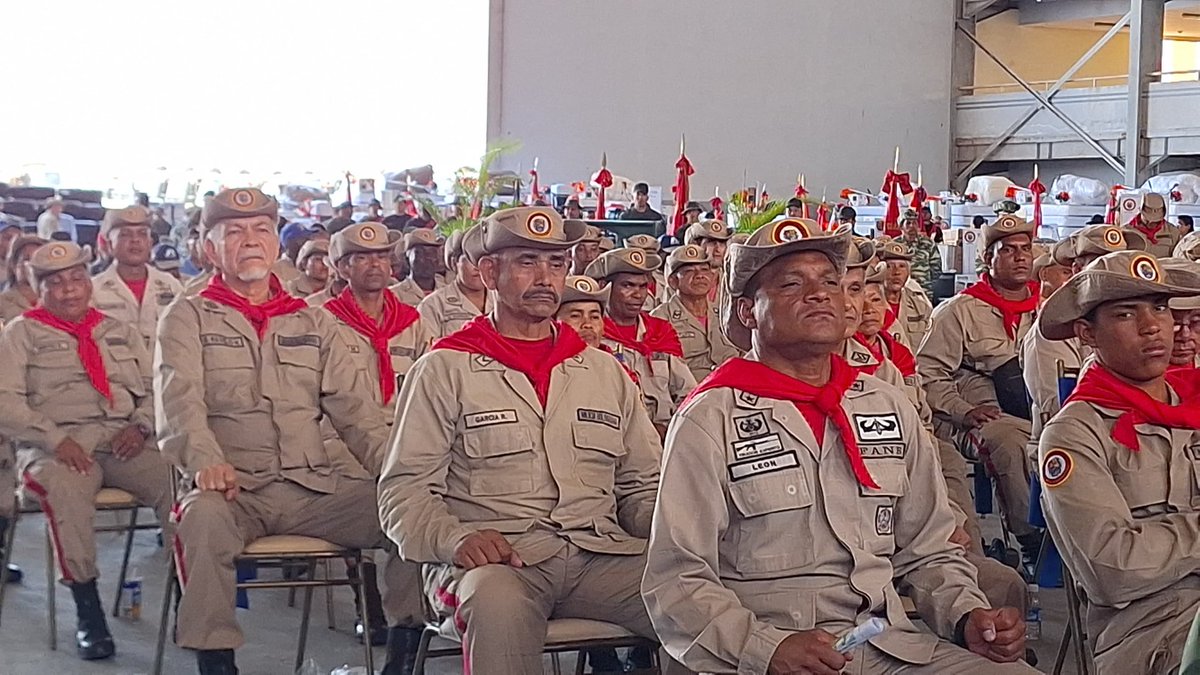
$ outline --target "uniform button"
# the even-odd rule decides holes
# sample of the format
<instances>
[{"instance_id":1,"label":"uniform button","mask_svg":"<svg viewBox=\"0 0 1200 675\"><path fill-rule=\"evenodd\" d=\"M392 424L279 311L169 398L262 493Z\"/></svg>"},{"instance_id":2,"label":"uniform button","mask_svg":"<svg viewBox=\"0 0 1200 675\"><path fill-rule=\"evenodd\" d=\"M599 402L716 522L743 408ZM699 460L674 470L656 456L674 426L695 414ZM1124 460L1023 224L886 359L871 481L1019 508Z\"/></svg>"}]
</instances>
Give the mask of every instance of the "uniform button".
<instances>
[{"instance_id":1,"label":"uniform button","mask_svg":"<svg viewBox=\"0 0 1200 675\"><path fill-rule=\"evenodd\" d=\"M793 495L793 496L797 494L797 489L795 485L787 485L786 490L789 495Z\"/></svg>"}]
</instances>

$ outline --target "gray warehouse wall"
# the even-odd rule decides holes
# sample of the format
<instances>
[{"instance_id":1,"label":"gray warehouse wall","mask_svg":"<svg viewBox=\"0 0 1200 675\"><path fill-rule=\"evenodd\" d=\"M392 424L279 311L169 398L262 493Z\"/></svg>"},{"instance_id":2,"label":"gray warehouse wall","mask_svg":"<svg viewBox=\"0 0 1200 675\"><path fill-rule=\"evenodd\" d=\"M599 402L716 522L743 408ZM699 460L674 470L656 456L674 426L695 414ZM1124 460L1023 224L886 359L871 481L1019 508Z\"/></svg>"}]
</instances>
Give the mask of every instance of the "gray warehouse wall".
<instances>
[{"instance_id":1,"label":"gray warehouse wall","mask_svg":"<svg viewBox=\"0 0 1200 675\"><path fill-rule=\"evenodd\" d=\"M529 167L537 155L543 180L581 180L595 170L604 150L614 173L663 185L668 198L681 132L687 135L689 157L697 169L691 194L708 198L719 185L723 193L741 187L745 170L750 184L764 182L774 196L789 194L801 171L817 197L825 185L833 199L843 186L877 189L898 145L902 145L902 169L913 171L923 163L926 186L935 191L947 185L950 138L950 87L954 0L492 0L489 55L488 138L520 138L523 149L502 162L508 168Z\"/></svg>"}]
</instances>

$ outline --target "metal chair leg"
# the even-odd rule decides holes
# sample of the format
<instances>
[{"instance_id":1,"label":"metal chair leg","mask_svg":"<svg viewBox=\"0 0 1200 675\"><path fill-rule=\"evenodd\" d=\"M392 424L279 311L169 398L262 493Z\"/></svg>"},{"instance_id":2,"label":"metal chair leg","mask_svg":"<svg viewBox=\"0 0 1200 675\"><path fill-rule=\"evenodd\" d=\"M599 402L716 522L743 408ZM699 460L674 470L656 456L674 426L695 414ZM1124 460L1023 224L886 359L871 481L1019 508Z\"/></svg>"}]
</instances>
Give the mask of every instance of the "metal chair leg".
<instances>
[{"instance_id":1,"label":"metal chair leg","mask_svg":"<svg viewBox=\"0 0 1200 675\"><path fill-rule=\"evenodd\" d=\"M422 631L417 652L415 659L413 675L424 675L425 663L428 657L428 653L430 645L434 632L428 628Z\"/></svg>"},{"instance_id":2,"label":"metal chair leg","mask_svg":"<svg viewBox=\"0 0 1200 675\"><path fill-rule=\"evenodd\" d=\"M47 593L48 646L51 651L57 650L56 596L57 590L55 576L55 555L53 547L50 525L47 519L44 530L45 534L46 568Z\"/></svg>"},{"instance_id":3,"label":"metal chair leg","mask_svg":"<svg viewBox=\"0 0 1200 675\"><path fill-rule=\"evenodd\" d=\"M561 666L558 653L551 654L552 671L554 675L562 675Z\"/></svg>"},{"instance_id":4,"label":"metal chair leg","mask_svg":"<svg viewBox=\"0 0 1200 675\"><path fill-rule=\"evenodd\" d=\"M153 667L151 671L152 675L161 675L171 606L176 590L176 571L173 550L168 545L168 565L162 605L160 615L160 620Z\"/></svg>"},{"instance_id":5,"label":"metal chair leg","mask_svg":"<svg viewBox=\"0 0 1200 675\"><path fill-rule=\"evenodd\" d=\"M580 651L575 653L576 659L575 675L584 675L584 672L586 664L586 652Z\"/></svg>"},{"instance_id":6,"label":"metal chair leg","mask_svg":"<svg viewBox=\"0 0 1200 675\"><path fill-rule=\"evenodd\" d=\"M1073 629L1068 620L1068 625L1064 627L1064 632L1057 649L1054 665L1052 669L1052 675L1062 675L1063 669L1073 636Z\"/></svg>"},{"instance_id":7,"label":"metal chair leg","mask_svg":"<svg viewBox=\"0 0 1200 675\"><path fill-rule=\"evenodd\" d=\"M325 586L325 601L327 613L327 625L329 630L336 630L335 613L334 609L333 590L333 586ZM325 581L329 581L331 577L330 561L327 559L321 561Z\"/></svg>"},{"instance_id":8,"label":"metal chair leg","mask_svg":"<svg viewBox=\"0 0 1200 675\"><path fill-rule=\"evenodd\" d=\"M1072 625L1072 632L1075 638L1074 647L1074 653L1078 671L1083 675L1091 675L1091 661L1087 653L1086 637L1081 614L1081 605L1073 579L1067 574L1065 581L1070 583L1067 596L1068 600L1069 617Z\"/></svg>"},{"instance_id":9,"label":"metal chair leg","mask_svg":"<svg viewBox=\"0 0 1200 675\"><path fill-rule=\"evenodd\" d=\"M130 517L126 534L126 540L123 558L116 587L116 593L112 611L112 617L119 617L120 604L123 594L124 586L127 576L128 567L133 541L134 534L136 530L138 515L138 507L134 506L130 511Z\"/></svg>"},{"instance_id":10,"label":"metal chair leg","mask_svg":"<svg viewBox=\"0 0 1200 675\"><path fill-rule=\"evenodd\" d=\"M8 527L5 533L4 540L0 545L4 548L0 552L0 616L2 616L2 612L7 582L7 572L8 566L11 561L16 529L19 516L19 506L14 498L14 506L12 515L8 520Z\"/></svg>"},{"instance_id":11,"label":"metal chair leg","mask_svg":"<svg viewBox=\"0 0 1200 675\"><path fill-rule=\"evenodd\" d=\"M314 588L310 585L304 588L301 625L294 671L298 671L303 665L310 619L313 593ZM307 581L312 582L316 577L316 559L309 559L308 564Z\"/></svg>"},{"instance_id":12,"label":"metal chair leg","mask_svg":"<svg viewBox=\"0 0 1200 675\"><path fill-rule=\"evenodd\" d=\"M355 566L358 578L356 583L353 587L356 592L358 610L362 621L364 638L363 642L366 668L368 673L375 673L374 667L373 646L370 639L372 626L367 610L365 590L365 569L362 550L355 553ZM423 673L423 667L418 667L417 673Z\"/></svg>"}]
</instances>

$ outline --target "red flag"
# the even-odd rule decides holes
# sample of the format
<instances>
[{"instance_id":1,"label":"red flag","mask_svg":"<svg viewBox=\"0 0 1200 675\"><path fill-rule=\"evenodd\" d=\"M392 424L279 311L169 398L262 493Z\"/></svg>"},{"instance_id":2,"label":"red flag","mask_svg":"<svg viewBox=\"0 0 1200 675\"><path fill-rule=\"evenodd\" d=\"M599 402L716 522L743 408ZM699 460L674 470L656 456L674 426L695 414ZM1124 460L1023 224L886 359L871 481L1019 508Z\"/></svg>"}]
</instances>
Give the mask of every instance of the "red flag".
<instances>
[{"instance_id":1,"label":"red flag","mask_svg":"<svg viewBox=\"0 0 1200 675\"><path fill-rule=\"evenodd\" d=\"M831 215L829 205L823 201L818 207L816 221L822 231L828 231L830 228L830 217ZM807 210L807 203L805 207Z\"/></svg>"},{"instance_id":2,"label":"red flag","mask_svg":"<svg viewBox=\"0 0 1200 675\"><path fill-rule=\"evenodd\" d=\"M710 201L713 213L713 219L724 221L725 220L725 216L723 208L724 204L722 200L719 196L714 196Z\"/></svg>"},{"instance_id":3,"label":"red flag","mask_svg":"<svg viewBox=\"0 0 1200 675\"><path fill-rule=\"evenodd\" d=\"M918 226L921 232L928 236L930 233L930 227L931 223L926 223L924 217L923 208L928 198L927 192L922 186L918 185L912 190L912 199L909 206L916 211L918 220Z\"/></svg>"},{"instance_id":4,"label":"red flag","mask_svg":"<svg viewBox=\"0 0 1200 675\"><path fill-rule=\"evenodd\" d=\"M1036 176L1029 185L1029 189L1032 195L1033 203L1033 222L1036 228L1041 228L1043 219L1042 208L1042 196L1048 192L1047 188Z\"/></svg>"},{"instance_id":5,"label":"red flag","mask_svg":"<svg viewBox=\"0 0 1200 675\"><path fill-rule=\"evenodd\" d=\"M1117 224L1118 218L1118 202L1117 195L1118 191L1126 189L1123 185L1114 185L1110 190L1110 198L1106 212L1105 223L1111 225Z\"/></svg>"},{"instance_id":6,"label":"red flag","mask_svg":"<svg viewBox=\"0 0 1200 675\"><path fill-rule=\"evenodd\" d=\"M902 194L913 191L909 173L898 173L889 169L882 187L882 192L887 193L889 198L883 222L885 236L898 237L902 233L899 226L900 214L900 203Z\"/></svg>"},{"instance_id":7,"label":"red flag","mask_svg":"<svg viewBox=\"0 0 1200 675\"><path fill-rule=\"evenodd\" d=\"M673 189L675 206L671 224L670 233L673 236L682 229L685 219L683 211L689 198L689 177L695 173L694 168L683 152L683 147L681 142L681 154L675 165L677 169L677 179Z\"/></svg>"},{"instance_id":8,"label":"red flag","mask_svg":"<svg viewBox=\"0 0 1200 675\"><path fill-rule=\"evenodd\" d=\"M529 205L537 205L541 199L541 193L539 181L538 171L536 167L532 169L529 172L532 178L529 199Z\"/></svg>"},{"instance_id":9,"label":"red flag","mask_svg":"<svg viewBox=\"0 0 1200 675\"><path fill-rule=\"evenodd\" d=\"M597 203L594 218L598 220L606 220L605 194L606 188L613 186L613 176L606 167L606 154L602 156L602 164L601 168L591 181L600 187L597 193Z\"/></svg>"},{"instance_id":10,"label":"red flag","mask_svg":"<svg viewBox=\"0 0 1200 675\"><path fill-rule=\"evenodd\" d=\"M810 219L810 207L808 201L805 199L809 193L804 184L803 173L798 179L797 185L795 191L795 196L803 201L802 208L802 218L806 219ZM820 217L820 213L818 210L818 222Z\"/></svg>"}]
</instances>

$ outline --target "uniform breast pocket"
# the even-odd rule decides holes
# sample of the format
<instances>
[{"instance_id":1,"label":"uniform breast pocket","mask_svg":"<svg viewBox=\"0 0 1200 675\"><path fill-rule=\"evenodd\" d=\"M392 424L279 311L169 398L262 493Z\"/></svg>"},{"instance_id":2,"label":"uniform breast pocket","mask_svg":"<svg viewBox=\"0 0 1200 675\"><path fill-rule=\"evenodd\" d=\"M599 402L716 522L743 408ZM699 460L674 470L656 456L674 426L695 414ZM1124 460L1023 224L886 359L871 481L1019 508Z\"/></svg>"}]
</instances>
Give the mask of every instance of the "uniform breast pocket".
<instances>
[{"instance_id":1,"label":"uniform breast pocket","mask_svg":"<svg viewBox=\"0 0 1200 675\"><path fill-rule=\"evenodd\" d=\"M895 513L898 499L905 496L911 487L906 464L902 459L866 460L869 473L880 489L873 489L859 485L861 526L863 533L863 538L869 551L877 555L889 555L895 552Z\"/></svg>"},{"instance_id":2,"label":"uniform breast pocket","mask_svg":"<svg viewBox=\"0 0 1200 675\"><path fill-rule=\"evenodd\" d=\"M463 436L464 451L469 459L469 490L473 496L494 496L527 493L533 491L533 473L534 445L528 428L511 424L502 424L466 431Z\"/></svg>"},{"instance_id":3,"label":"uniform breast pocket","mask_svg":"<svg viewBox=\"0 0 1200 675\"><path fill-rule=\"evenodd\" d=\"M651 367L651 372L653 377L661 380L665 383L669 377L669 369L670 371L669 360L665 359L654 359L650 361Z\"/></svg>"},{"instance_id":4,"label":"uniform breast pocket","mask_svg":"<svg viewBox=\"0 0 1200 675\"><path fill-rule=\"evenodd\" d=\"M143 396L147 394L135 355L126 345L109 345L109 353L112 363L112 371L109 378L125 386L137 396Z\"/></svg>"},{"instance_id":5,"label":"uniform breast pocket","mask_svg":"<svg viewBox=\"0 0 1200 675\"><path fill-rule=\"evenodd\" d=\"M1124 496L1130 510L1136 513L1137 509L1163 504L1167 501L1169 492L1169 468L1164 458L1152 451L1148 452L1143 451L1136 454L1127 452L1125 458L1118 455L1118 464L1124 464L1114 471L1114 477L1118 488ZM1193 462L1193 470L1200 468Z\"/></svg>"},{"instance_id":6,"label":"uniform breast pocket","mask_svg":"<svg viewBox=\"0 0 1200 675\"><path fill-rule=\"evenodd\" d=\"M258 371L252 356L245 348L218 346L204 347L203 357L206 383L205 390L205 397L208 408L213 411L239 411L254 407L259 397Z\"/></svg>"},{"instance_id":7,"label":"uniform breast pocket","mask_svg":"<svg viewBox=\"0 0 1200 675\"><path fill-rule=\"evenodd\" d=\"M276 350L279 367L279 377L284 387L290 389L294 387L306 392L317 392L320 385L320 359L319 348L312 346L305 346L287 347L279 346Z\"/></svg>"},{"instance_id":8,"label":"uniform breast pocket","mask_svg":"<svg viewBox=\"0 0 1200 675\"><path fill-rule=\"evenodd\" d=\"M618 463L627 453L623 443L623 438L620 432L603 424L577 421L572 423L573 438L576 447L575 462L577 475L582 483L610 494L614 491L615 470Z\"/></svg>"},{"instance_id":9,"label":"uniform breast pocket","mask_svg":"<svg viewBox=\"0 0 1200 675\"><path fill-rule=\"evenodd\" d=\"M810 522L812 515L813 498L806 473L801 467L733 481L729 487L731 499L739 515L736 524L738 535L735 569L744 574L773 573L796 569L812 563L814 559Z\"/></svg>"},{"instance_id":10,"label":"uniform breast pocket","mask_svg":"<svg viewBox=\"0 0 1200 675\"><path fill-rule=\"evenodd\" d=\"M30 358L28 370L30 401L35 407L45 401L51 394L71 386L76 382L86 382L87 378L79 358L74 350L65 348L37 353Z\"/></svg>"}]
</instances>

